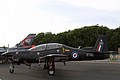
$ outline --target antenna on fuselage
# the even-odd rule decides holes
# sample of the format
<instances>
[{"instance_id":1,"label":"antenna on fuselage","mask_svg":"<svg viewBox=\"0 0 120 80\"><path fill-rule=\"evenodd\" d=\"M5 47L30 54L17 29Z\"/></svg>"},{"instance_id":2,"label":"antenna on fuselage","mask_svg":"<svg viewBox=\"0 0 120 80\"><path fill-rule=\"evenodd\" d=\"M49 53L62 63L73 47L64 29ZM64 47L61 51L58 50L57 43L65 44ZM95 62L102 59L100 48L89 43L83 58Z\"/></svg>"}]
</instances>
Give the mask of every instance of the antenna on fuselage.
<instances>
[{"instance_id":1,"label":"antenna on fuselage","mask_svg":"<svg viewBox=\"0 0 120 80\"><path fill-rule=\"evenodd\" d=\"M6 51L7 52L9 52L9 45L8 43L8 47Z\"/></svg>"},{"instance_id":2,"label":"antenna on fuselage","mask_svg":"<svg viewBox=\"0 0 120 80\"><path fill-rule=\"evenodd\" d=\"M78 49L81 49L82 46L79 46Z\"/></svg>"}]
</instances>

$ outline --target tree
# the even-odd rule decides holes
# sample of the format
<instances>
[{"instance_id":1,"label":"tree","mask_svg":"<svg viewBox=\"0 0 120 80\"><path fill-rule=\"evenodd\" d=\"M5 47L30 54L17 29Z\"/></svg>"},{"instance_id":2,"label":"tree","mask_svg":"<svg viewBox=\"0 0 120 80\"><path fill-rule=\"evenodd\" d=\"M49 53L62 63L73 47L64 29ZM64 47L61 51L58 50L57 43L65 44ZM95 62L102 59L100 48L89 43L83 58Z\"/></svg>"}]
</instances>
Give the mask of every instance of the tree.
<instances>
[{"instance_id":1,"label":"tree","mask_svg":"<svg viewBox=\"0 0 120 80\"><path fill-rule=\"evenodd\" d=\"M55 43L59 43L74 47L82 46L85 47L92 47L94 46L97 39L99 35L107 35L109 40L109 49L112 50L117 50L118 47L120 47L120 27L115 29L110 29L105 26L100 26L97 24L98 25L87 26L77 29L67 31L56 34L52 34L51 32L41 33L37 34L37 35L34 41L34 44L37 45L45 43L51 43L51 42Z\"/></svg>"}]
</instances>

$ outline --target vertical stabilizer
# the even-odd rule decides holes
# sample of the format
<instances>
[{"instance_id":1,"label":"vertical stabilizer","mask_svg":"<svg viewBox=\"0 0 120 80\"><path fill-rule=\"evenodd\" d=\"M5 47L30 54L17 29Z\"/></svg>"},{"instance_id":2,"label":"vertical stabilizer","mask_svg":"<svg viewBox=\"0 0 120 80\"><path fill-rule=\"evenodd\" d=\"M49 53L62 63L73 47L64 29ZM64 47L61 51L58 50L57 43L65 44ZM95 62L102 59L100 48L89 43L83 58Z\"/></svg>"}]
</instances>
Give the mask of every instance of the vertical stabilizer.
<instances>
[{"instance_id":1,"label":"vertical stabilizer","mask_svg":"<svg viewBox=\"0 0 120 80\"><path fill-rule=\"evenodd\" d=\"M108 45L107 36L105 35L100 35L98 38L94 47L94 51L98 52L107 51L108 51Z\"/></svg>"}]
</instances>

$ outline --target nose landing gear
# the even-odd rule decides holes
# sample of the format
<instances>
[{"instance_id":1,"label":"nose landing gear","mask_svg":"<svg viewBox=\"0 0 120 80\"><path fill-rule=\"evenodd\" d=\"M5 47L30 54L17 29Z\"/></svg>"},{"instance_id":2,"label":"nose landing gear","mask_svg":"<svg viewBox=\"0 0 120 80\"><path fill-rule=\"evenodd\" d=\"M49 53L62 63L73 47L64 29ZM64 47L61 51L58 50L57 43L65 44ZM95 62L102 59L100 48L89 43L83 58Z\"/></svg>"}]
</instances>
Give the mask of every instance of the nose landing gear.
<instances>
[{"instance_id":1,"label":"nose landing gear","mask_svg":"<svg viewBox=\"0 0 120 80\"><path fill-rule=\"evenodd\" d=\"M10 73L14 73L14 64L12 63L10 63L10 67L9 71Z\"/></svg>"}]
</instances>

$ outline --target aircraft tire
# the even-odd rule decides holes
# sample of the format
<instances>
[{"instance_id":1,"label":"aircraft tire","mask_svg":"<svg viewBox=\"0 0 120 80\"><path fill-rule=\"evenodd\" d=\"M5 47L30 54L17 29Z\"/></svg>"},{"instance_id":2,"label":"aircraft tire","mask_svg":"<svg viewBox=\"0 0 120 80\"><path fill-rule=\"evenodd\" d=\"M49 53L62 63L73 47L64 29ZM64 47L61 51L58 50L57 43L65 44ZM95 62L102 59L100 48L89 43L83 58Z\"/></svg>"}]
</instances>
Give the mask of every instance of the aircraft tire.
<instances>
[{"instance_id":1,"label":"aircraft tire","mask_svg":"<svg viewBox=\"0 0 120 80\"><path fill-rule=\"evenodd\" d=\"M9 71L10 73L14 73L14 69L10 69Z\"/></svg>"},{"instance_id":2,"label":"aircraft tire","mask_svg":"<svg viewBox=\"0 0 120 80\"><path fill-rule=\"evenodd\" d=\"M48 74L50 75L54 75L55 74L55 70L48 70Z\"/></svg>"}]
</instances>

